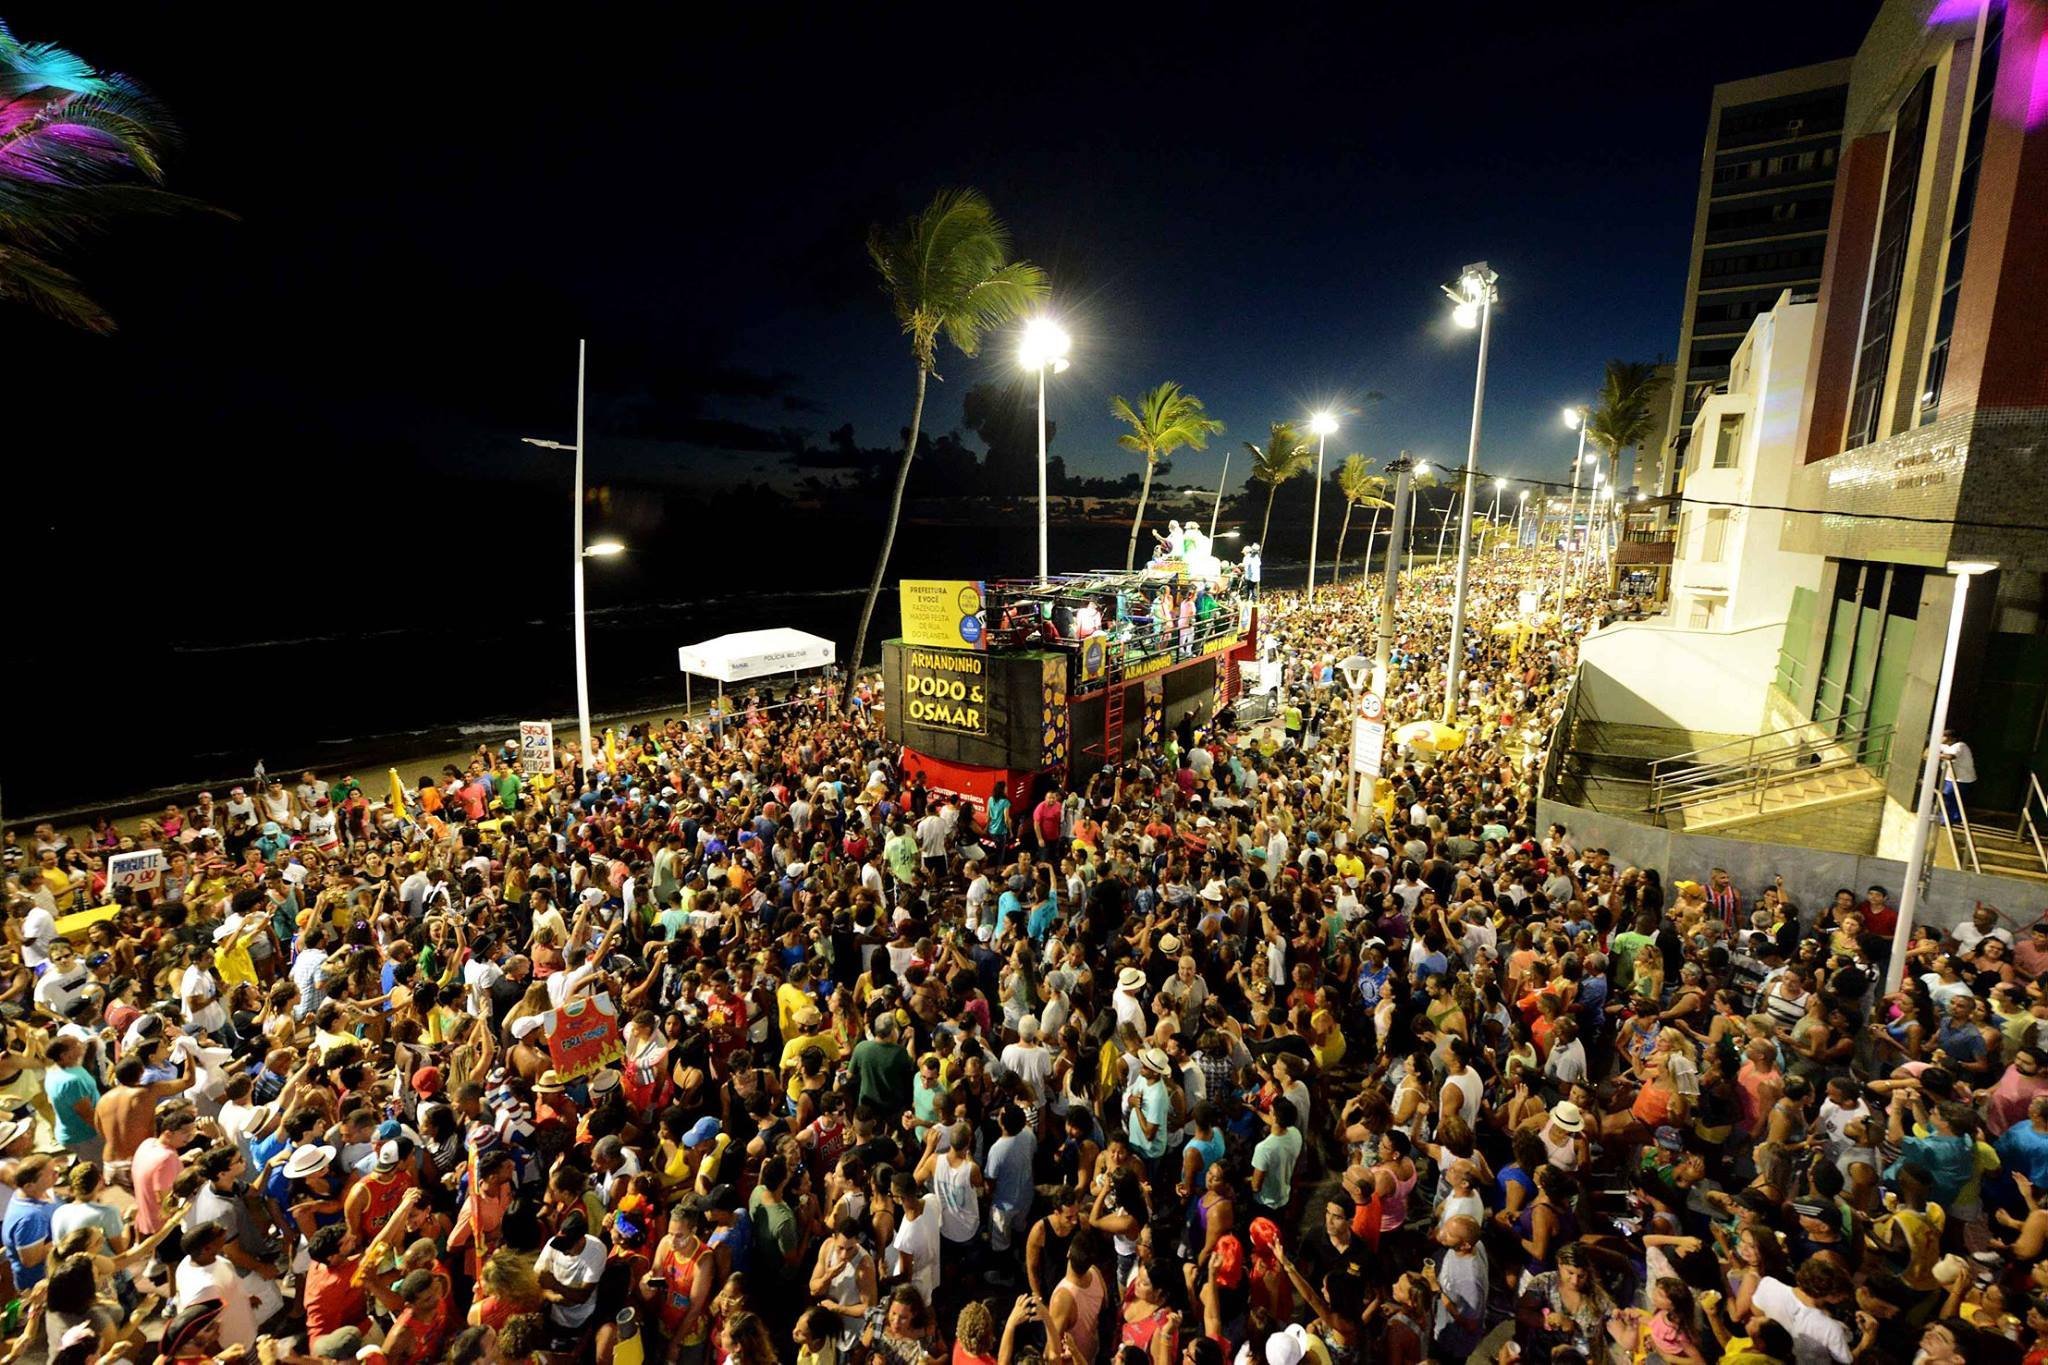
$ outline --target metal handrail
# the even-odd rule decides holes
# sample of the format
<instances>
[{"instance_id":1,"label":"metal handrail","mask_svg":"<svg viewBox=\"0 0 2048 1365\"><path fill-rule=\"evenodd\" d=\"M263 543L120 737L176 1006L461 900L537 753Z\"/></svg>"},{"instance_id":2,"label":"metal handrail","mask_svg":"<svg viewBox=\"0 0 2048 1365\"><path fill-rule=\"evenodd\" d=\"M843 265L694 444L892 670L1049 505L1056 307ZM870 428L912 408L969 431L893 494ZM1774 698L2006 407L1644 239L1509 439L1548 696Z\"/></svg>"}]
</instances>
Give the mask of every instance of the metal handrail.
<instances>
[{"instance_id":1,"label":"metal handrail","mask_svg":"<svg viewBox=\"0 0 2048 1365\"><path fill-rule=\"evenodd\" d=\"M2044 846L2043 837L2033 815L2033 807L2037 802L2042 808L2044 815L2048 815L2048 798L2037 775L2028 770L2028 793L2023 797L2020 822L2030 837L2045 871L2048 871L2048 846Z\"/></svg>"},{"instance_id":2,"label":"metal handrail","mask_svg":"<svg viewBox=\"0 0 2048 1365\"><path fill-rule=\"evenodd\" d=\"M1776 765L1788 759L1800 758L1844 747L1848 741L1838 735L1822 738L1813 738L1782 748L1775 748L1737 760L1666 772L1656 772L1656 764L1652 765L1654 777L1670 785L1692 785L1701 779L1718 776L1725 773L1746 771L1759 764Z\"/></svg>"},{"instance_id":3,"label":"metal handrail","mask_svg":"<svg viewBox=\"0 0 2048 1365\"><path fill-rule=\"evenodd\" d=\"M1845 694L1842 705L1829 715L1818 716L1791 726L1739 740L1728 740L1672 755L1657 761L1653 767L1699 756L1719 750L1730 749L1740 745L1745 747L1745 758L1754 754L1756 744L1786 735L1805 732L1816 726L1838 724L1855 709L1848 705L1853 699ZM1743 760L1729 760L1736 763Z\"/></svg>"},{"instance_id":4,"label":"metal handrail","mask_svg":"<svg viewBox=\"0 0 2048 1365\"><path fill-rule=\"evenodd\" d=\"M1951 817L1949 807L1949 792L1955 790L1953 765L1950 759L1940 758L1939 769L1944 785L1938 797L1942 821L1951 859L1959 869L1963 865L1957 851L1954 827L1959 823L1962 831L1963 845L1968 850L1970 870L1974 873L1982 873L1974 836L1958 792L1955 799L1956 817Z\"/></svg>"},{"instance_id":5,"label":"metal handrail","mask_svg":"<svg viewBox=\"0 0 2048 1365\"><path fill-rule=\"evenodd\" d=\"M1736 764L1708 765L1692 770L1666 774L1653 772L1648 812L1654 815L1681 810L1742 792L1754 793L1756 810L1762 811L1767 790L1786 781L1862 765L1856 755L1889 740L1893 727L1885 724L1822 738L1811 738L1799 744L1749 756ZM1837 756L1822 761L1808 762L1832 750ZM1706 778L1720 778L1729 773L1739 774L1726 781L1702 781Z\"/></svg>"},{"instance_id":6,"label":"metal handrail","mask_svg":"<svg viewBox=\"0 0 2048 1365\"><path fill-rule=\"evenodd\" d=\"M1673 797L1668 791L1659 794L1653 810L1681 809L1704 803L1735 792L1749 790L1760 792L1782 781L1817 774L1834 772L1859 765L1853 759L1843 758L1831 762L1801 766L1784 772L1772 772L1761 768L1737 779L1708 786L1686 788Z\"/></svg>"}]
</instances>

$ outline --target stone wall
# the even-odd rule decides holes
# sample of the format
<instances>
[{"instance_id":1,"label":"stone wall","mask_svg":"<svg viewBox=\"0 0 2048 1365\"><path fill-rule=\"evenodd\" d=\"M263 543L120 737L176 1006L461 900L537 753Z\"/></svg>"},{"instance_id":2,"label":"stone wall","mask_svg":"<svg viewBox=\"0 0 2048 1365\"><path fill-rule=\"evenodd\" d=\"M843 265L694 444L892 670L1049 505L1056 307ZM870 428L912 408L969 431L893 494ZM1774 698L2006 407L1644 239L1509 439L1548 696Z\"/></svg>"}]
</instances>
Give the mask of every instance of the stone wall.
<instances>
[{"instance_id":1,"label":"stone wall","mask_svg":"<svg viewBox=\"0 0 2048 1365\"><path fill-rule=\"evenodd\" d=\"M1847 887L1861 895L1870 884L1886 886L1896 904L1905 877L1901 860L1710 835L1696 835L1633 823L1626 818L1543 800L1537 810L1538 829L1563 823L1580 847L1606 847L1620 865L1658 868L1668 888L1679 879L1703 880L1713 867L1725 868L1744 897L1754 899L1775 876L1783 876L1786 891L1808 916L1830 901L1836 888ZM1918 921L1946 929L1967 919L1977 900L1994 905L2019 924L2029 924L2048 908L2048 891L2037 883L1935 867L1918 912Z\"/></svg>"}]
</instances>

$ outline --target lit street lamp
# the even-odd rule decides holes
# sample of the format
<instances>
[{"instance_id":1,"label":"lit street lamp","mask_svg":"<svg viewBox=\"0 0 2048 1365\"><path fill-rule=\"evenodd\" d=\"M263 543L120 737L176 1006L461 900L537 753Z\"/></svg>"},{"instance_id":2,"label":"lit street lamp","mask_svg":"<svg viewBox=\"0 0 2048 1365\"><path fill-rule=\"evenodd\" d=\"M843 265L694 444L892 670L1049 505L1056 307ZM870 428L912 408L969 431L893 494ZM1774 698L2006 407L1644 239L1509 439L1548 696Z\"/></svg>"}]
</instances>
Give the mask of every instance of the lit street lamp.
<instances>
[{"instance_id":1,"label":"lit street lamp","mask_svg":"<svg viewBox=\"0 0 2048 1365\"><path fill-rule=\"evenodd\" d=\"M1046 372L1061 373L1067 369L1070 338L1066 331L1048 318L1041 317L1032 320L1025 329L1019 351L1020 365L1038 375L1038 403L1037 424L1038 446L1038 577L1042 583L1048 579L1048 524L1046 410Z\"/></svg>"},{"instance_id":2,"label":"lit street lamp","mask_svg":"<svg viewBox=\"0 0 2048 1365\"><path fill-rule=\"evenodd\" d=\"M1997 569L1996 562L1972 561L1950 561L1946 567L1955 580L1947 632L1930 722L1930 726L1891 954L1885 973L1885 994L1898 990L1919 902L1941 765L1940 750L1947 719L1969 584L1974 576Z\"/></svg>"},{"instance_id":3,"label":"lit street lamp","mask_svg":"<svg viewBox=\"0 0 2048 1365\"><path fill-rule=\"evenodd\" d=\"M1307 602L1312 606L1315 599L1316 572L1320 518L1320 505L1324 475L1324 452L1328 435L1339 428L1334 414L1324 411L1315 414L1310 421L1310 430L1318 436L1317 461L1311 532L1311 554L1308 567L1307 586Z\"/></svg>"},{"instance_id":4,"label":"lit street lamp","mask_svg":"<svg viewBox=\"0 0 2048 1365\"><path fill-rule=\"evenodd\" d=\"M595 761L591 740L585 604L584 559L612 557L624 552L626 546L610 538L586 544L584 537L584 434L586 341L579 340L576 439L573 445L542 438L522 438L526 444L549 450L574 453L572 533L573 633L580 759L586 774Z\"/></svg>"},{"instance_id":5,"label":"lit street lamp","mask_svg":"<svg viewBox=\"0 0 2048 1365\"><path fill-rule=\"evenodd\" d=\"M1461 327L1479 329L1479 346L1468 451L1463 476L1459 548L1446 674L1444 723L1455 722L1461 672L1467 591L1470 573L1472 496L1480 438L1492 303L1496 300L1498 276L1483 261L1465 267L1455 285L1443 287L1454 303L1453 320Z\"/></svg>"},{"instance_id":6,"label":"lit street lamp","mask_svg":"<svg viewBox=\"0 0 2048 1365\"><path fill-rule=\"evenodd\" d=\"M1522 535L1522 530L1527 503L1531 490L1524 488L1518 493L1518 504L1514 527L1515 540L1518 546Z\"/></svg>"},{"instance_id":7,"label":"lit street lamp","mask_svg":"<svg viewBox=\"0 0 2048 1365\"><path fill-rule=\"evenodd\" d=\"M1488 531L1495 531L1499 524L1501 500L1507 485L1507 479L1503 477L1497 477L1494 481L1495 498L1489 518ZM1482 539L1482 554L1484 544Z\"/></svg>"},{"instance_id":8,"label":"lit street lamp","mask_svg":"<svg viewBox=\"0 0 2048 1365\"><path fill-rule=\"evenodd\" d=\"M1576 531L1576 507L1581 469L1585 461L1586 428L1589 409L1584 404L1564 408L1563 418L1567 427L1578 432L1577 450L1572 465L1572 485L1564 531L1564 542L1560 556L1559 599L1562 604L1572 558L1573 541Z\"/></svg>"}]
</instances>

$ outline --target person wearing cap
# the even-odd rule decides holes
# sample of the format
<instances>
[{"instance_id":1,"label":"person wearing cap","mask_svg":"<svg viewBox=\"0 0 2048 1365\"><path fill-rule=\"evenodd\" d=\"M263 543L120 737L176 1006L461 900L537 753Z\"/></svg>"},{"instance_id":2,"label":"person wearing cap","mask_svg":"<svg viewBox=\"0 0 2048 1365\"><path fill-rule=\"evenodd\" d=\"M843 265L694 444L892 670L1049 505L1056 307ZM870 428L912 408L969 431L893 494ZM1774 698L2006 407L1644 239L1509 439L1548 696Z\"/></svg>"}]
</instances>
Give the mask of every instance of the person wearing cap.
<instances>
[{"instance_id":1,"label":"person wearing cap","mask_svg":"<svg viewBox=\"0 0 2048 1365\"><path fill-rule=\"evenodd\" d=\"M1133 1150L1144 1160L1148 1173L1155 1174L1168 1144L1171 1109L1171 1094L1167 1079L1172 1067L1164 1051L1156 1046L1146 1046L1137 1053L1139 1080L1137 1086L1125 1096L1128 1135Z\"/></svg>"},{"instance_id":2,"label":"person wearing cap","mask_svg":"<svg viewBox=\"0 0 2048 1365\"><path fill-rule=\"evenodd\" d=\"M408 1192L418 1189L417 1162L412 1158L412 1143L402 1136L380 1137L372 1154L372 1168L351 1183L344 1200L344 1215L351 1233L361 1245L393 1218Z\"/></svg>"}]
</instances>

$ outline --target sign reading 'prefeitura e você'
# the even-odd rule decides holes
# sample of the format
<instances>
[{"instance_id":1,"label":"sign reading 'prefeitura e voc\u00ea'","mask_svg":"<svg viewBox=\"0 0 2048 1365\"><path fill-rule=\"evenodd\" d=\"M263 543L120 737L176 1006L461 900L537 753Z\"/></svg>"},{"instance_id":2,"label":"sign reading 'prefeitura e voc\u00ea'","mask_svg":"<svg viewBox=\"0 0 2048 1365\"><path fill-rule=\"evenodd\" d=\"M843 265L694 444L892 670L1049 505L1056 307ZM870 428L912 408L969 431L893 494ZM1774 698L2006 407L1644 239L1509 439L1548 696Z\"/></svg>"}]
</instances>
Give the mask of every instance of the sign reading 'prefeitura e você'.
<instances>
[{"instance_id":1,"label":"sign reading 'prefeitura e voc\u00ea'","mask_svg":"<svg viewBox=\"0 0 2048 1365\"><path fill-rule=\"evenodd\" d=\"M903 651L903 708L905 723L931 729L980 735L986 733L986 656L972 651L909 648Z\"/></svg>"},{"instance_id":2,"label":"sign reading 'prefeitura e voc\u00ea'","mask_svg":"<svg viewBox=\"0 0 2048 1365\"><path fill-rule=\"evenodd\" d=\"M905 644L943 648L986 649L983 582L968 580L904 580L900 582L899 599L902 623L902 638Z\"/></svg>"}]
</instances>

